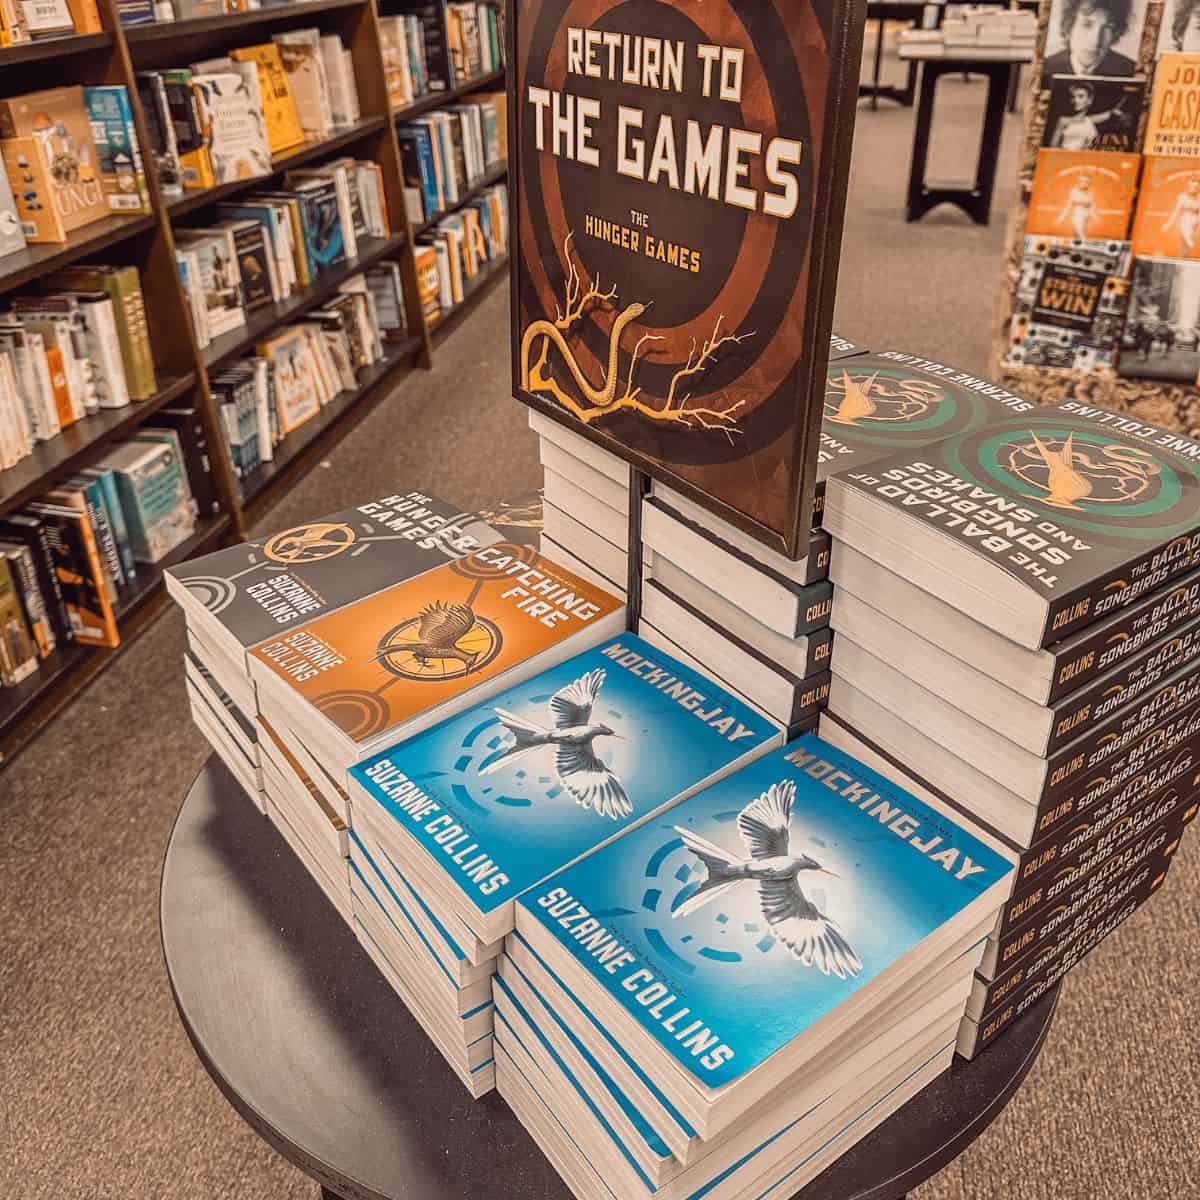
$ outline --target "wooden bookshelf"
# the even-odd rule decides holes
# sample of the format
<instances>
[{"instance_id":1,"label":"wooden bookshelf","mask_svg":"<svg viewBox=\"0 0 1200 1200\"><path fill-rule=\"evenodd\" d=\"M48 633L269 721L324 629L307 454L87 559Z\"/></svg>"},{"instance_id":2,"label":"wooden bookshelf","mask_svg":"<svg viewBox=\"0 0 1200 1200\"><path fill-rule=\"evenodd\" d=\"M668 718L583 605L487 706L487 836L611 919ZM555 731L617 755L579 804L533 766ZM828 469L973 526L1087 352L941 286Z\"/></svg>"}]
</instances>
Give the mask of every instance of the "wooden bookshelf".
<instances>
[{"instance_id":1,"label":"wooden bookshelf","mask_svg":"<svg viewBox=\"0 0 1200 1200\"><path fill-rule=\"evenodd\" d=\"M487 264L469 284L464 301L435 321L425 322L418 298L413 239L505 177L505 163L495 165L444 213L416 228L408 221L395 124L484 90L504 87L504 71L476 76L392 111L385 84L376 0L300 0L246 12L125 28L119 23L116 0L98 0L104 32L25 44L0 50L0 96L13 96L55 84L123 84L128 90L143 161L151 163L145 118L135 83L136 72L182 65L267 39L280 30L314 26L340 36L353 58L362 116L358 123L273 160L270 174L166 199L149 171L151 213L106 218L76 231L62 244L33 246L0 259L0 300L60 267L85 260L138 266L160 386L155 397L115 410L103 410L72 425L0 476L0 515L15 510L96 460L106 447L131 436L153 413L175 401L194 405L205 430L220 513L199 519L195 533L160 564L139 564L137 583L120 593L116 607L122 643L115 651L72 644L60 648L17 688L0 689L0 769L123 652L169 606L162 580L166 567L239 538L414 368L432 366L434 328L441 339L507 270L507 257ZM199 348L175 260L175 225L209 223L212 206L266 185L286 171L346 154L379 162L392 234L385 238L360 239L357 256L277 304L251 314L245 326ZM400 265L408 324L405 336L385 343L385 357L274 449L274 458L240 481L234 472L210 380L213 373L249 353L257 342L332 297L343 282L372 265L390 259Z\"/></svg>"}]
</instances>

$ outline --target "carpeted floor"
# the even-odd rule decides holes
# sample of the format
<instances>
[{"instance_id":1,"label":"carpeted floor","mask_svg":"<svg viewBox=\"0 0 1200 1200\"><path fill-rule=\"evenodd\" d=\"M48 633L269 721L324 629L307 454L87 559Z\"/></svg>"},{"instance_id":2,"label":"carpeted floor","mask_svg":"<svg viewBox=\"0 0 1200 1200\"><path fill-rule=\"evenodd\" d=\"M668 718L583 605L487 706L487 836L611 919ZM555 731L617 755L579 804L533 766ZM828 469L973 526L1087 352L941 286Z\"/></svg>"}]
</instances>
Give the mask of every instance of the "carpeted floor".
<instances>
[{"instance_id":1,"label":"carpeted floor","mask_svg":"<svg viewBox=\"0 0 1200 1200\"><path fill-rule=\"evenodd\" d=\"M250 1133L204 1074L178 1024L163 973L157 931L158 870L175 809L208 750L188 719L181 669L183 621L171 612L0 778L0 1186L4 1199L314 1197L315 1187ZM1200 837L1192 834L1163 893L1096 952L1068 981L1046 1051L1015 1102L958 1162L919 1191L920 1200L1151 1200L1200 1197L1200 1119L1194 950L1200 931ZM838 329L877 346L893 345L983 370L1019 123L1010 117L992 227L977 229L952 210L939 210L913 228L901 216L913 114L887 104L860 114L838 304ZM471 506L539 484L536 447L508 393L507 301L501 287L441 345L433 373L416 372L270 514L268 525L286 525L398 486L425 486ZM935 134L937 175L970 173L983 85L950 81Z\"/></svg>"}]
</instances>

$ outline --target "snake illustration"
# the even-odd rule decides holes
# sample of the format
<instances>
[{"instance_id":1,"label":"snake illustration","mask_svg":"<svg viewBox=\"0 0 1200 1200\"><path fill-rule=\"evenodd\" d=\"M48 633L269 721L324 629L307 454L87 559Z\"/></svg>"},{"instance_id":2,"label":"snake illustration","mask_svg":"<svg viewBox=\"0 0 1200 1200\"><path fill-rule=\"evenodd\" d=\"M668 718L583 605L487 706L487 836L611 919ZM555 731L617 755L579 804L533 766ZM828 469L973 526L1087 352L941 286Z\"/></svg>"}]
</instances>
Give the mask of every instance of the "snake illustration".
<instances>
[{"instance_id":1,"label":"snake illustration","mask_svg":"<svg viewBox=\"0 0 1200 1200\"><path fill-rule=\"evenodd\" d=\"M605 376L606 385L602 390L594 388L583 373L561 331L553 322L545 319L534 320L526 329L521 342L521 377L523 387L530 388L530 353L534 340L540 335L546 336L560 351L578 387L590 403L598 408L607 408L616 398L619 345L625 327L643 314L647 308L643 303L635 302L625 309L615 318L610 333L609 355Z\"/></svg>"}]
</instances>

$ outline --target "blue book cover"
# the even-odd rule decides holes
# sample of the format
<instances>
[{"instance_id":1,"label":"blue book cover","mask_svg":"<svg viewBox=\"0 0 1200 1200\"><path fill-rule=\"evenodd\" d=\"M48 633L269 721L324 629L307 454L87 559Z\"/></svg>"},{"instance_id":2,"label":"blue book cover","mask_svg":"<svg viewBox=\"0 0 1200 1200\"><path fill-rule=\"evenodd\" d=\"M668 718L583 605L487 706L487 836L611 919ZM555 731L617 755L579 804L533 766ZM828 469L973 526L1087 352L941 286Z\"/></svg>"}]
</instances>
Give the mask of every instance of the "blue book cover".
<instances>
[{"instance_id":1,"label":"blue book cover","mask_svg":"<svg viewBox=\"0 0 1200 1200\"><path fill-rule=\"evenodd\" d=\"M518 928L542 928L683 1071L706 1089L720 1088L750 1072L847 1001L955 918L964 917L963 934L1005 895L1013 865L956 822L810 733L715 784L533 890L519 901Z\"/></svg>"},{"instance_id":2,"label":"blue book cover","mask_svg":"<svg viewBox=\"0 0 1200 1200\"><path fill-rule=\"evenodd\" d=\"M95 479L99 486L105 510L114 538L126 587L136 581L137 574L135 561L123 510L121 505L114 473L110 468L89 468L83 473Z\"/></svg>"},{"instance_id":3,"label":"blue book cover","mask_svg":"<svg viewBox=\"0 0 1200 1200\"><path fill-rule=\"evenodd\" d=\"M438 177L433 148L433 132L428 125L415 125L411 127L419 159L424 201L425 220L432 220L444 206L438 183Z\"/></svg>"},{"instance_id":4,"label":"blue book cover","mask_svg":"<svg viewBox=\"0 0 1200 1200\"><path fill-rule=\"evenodd\" d=\"M483 940L493 941L511 928L510 902L527 889L696 788L781 741L781 730L730 693L628 633L564 662L354 767L350 779L385 811L445 874L463 900L467 924L476 913Z\"/></svg>"}]
</instances>

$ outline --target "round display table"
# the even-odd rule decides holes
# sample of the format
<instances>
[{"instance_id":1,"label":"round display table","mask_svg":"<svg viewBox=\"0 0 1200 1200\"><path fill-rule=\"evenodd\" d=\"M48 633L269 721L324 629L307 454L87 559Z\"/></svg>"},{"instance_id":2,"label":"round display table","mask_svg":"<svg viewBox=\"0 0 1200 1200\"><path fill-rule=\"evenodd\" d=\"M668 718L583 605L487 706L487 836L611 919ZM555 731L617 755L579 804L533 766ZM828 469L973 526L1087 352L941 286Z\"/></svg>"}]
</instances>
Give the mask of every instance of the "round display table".
<instances>
[{"instance_id":1,"label":"round display table","mask_svg":"<svg viewBox=\"0 0 1200 1200\"><path fill-rule=\"evenodd\" d=\"M205 1068L235 1109L263 1139L335 1197L371 1200L567 1200L568 1190L497 1094L472 1101L282 838L214 755L197 777L180 810L165 856L160 897L161 933L167 972L183 1025ZM957 1063L800 1193L798 1200L896 1200L946 1165L983 1131L1013 1095L1040 1052L1056 1003L1052 993L973 1063Z\"/></svg>"}]
</instances>

